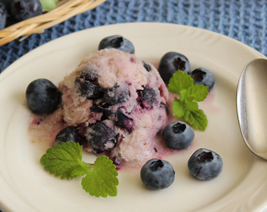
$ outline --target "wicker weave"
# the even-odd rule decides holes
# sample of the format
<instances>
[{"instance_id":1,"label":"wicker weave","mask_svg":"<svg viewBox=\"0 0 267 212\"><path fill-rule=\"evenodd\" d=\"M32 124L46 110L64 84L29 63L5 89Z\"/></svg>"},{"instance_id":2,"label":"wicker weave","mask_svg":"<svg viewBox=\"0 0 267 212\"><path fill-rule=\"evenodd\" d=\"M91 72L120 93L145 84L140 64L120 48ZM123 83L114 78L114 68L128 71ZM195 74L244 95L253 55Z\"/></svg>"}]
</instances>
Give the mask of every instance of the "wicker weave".
<instances>
[{"instance_id":1,"label":"wicker weave","mask_svg":"<svg viewBox=\"0 0 267 212\"><path fill-rule=\"evenodd\" d=\"M60 0L57 4L56 9L44 14L31 18L15 24L4 29L0 31L0 46L10 42L20 37L25 36L20 40L22 40L34 33L43 33L45 29L49 28L66 20L74 16L96 7L107 0Z\"/></svg>"}]
</instances>

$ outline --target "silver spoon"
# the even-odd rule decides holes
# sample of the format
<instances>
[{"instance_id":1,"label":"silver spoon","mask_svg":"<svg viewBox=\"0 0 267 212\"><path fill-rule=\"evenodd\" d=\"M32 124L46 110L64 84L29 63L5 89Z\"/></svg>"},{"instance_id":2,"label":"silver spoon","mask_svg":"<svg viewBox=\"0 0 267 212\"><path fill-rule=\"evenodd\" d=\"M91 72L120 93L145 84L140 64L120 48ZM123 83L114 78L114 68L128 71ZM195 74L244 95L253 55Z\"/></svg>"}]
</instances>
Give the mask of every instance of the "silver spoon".
<instances>
[{"instance_id":1,"label":"silver spoon","mask_svg":"<svg viewBox=\"0 0 267 212\"><path fill-rule=\"evenodd\" d=\"M237 111L240 128L241 132L246 144L253 153L257 156L263 159L267 160L267 59L255 59L248 64L244 69L239 80L237 91Z\"/></svg>"}]
</instances>

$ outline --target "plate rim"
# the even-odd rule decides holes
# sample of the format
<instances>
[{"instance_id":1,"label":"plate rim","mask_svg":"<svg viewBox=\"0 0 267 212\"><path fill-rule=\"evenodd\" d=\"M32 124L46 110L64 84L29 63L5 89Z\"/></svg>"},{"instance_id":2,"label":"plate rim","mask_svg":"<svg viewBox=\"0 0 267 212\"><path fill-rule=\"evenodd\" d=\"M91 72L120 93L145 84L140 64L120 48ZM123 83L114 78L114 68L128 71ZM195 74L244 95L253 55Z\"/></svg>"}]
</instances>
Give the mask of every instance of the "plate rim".
<instances>
[{"instance_id":1,"label":"plate rim","mask_svg":"<svg viewBox=\"0 0 267 212\"><path fill-rule=\"evenodd\" d=\"M266 58L265 56L256 50L249 46L239 41L222 34L208 30L209 29L203 29L191 26L181 25L176 24L172 23L165 23L145 22L135 22L133 23L123 23L107 25L90 28L68 34L51 41L48 42L32 50L21 57L8 66L0 75L0 82L10 75L9 74L13 73L18 70L16 67L24 63L24 59L29 57L34 54L40 54L42 48L50 45L51 47L55 42L56 44L59 40L62 42L67 38L71 36L76 36L73 34L82 33L85 31L94 30L96 30L101 27L112 27L115 25L141 25L139 24L146 25L167 25L186 28L193 28L193 30L200 30L205 32L203 33L209 33L221 36L225 39L229 40L231 42L237 42L237 45L242 45L242 46L260 57ZM3 205L3 208L5 208L3 203L1 203L2 201L0 200L1 205Z\"/></svg>"}]
</instances>

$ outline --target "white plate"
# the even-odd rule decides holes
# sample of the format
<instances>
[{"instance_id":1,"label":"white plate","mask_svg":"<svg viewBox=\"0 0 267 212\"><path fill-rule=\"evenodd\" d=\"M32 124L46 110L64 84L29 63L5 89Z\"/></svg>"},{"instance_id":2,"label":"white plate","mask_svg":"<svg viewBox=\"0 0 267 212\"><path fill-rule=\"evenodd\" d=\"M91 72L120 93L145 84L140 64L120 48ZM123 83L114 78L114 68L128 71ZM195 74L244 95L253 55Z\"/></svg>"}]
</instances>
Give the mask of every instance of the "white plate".
<instances>
[{"instance_id":1,"label":"white plate","mask_svg":"<svg viewBox=\"0 0 267 212\"><path fill-rule=\"evenodd\" d=\"M0 76L0 99L1 103L0 126L0 207L3 211L50 212L99 211L122 212L141 211L145 212L178 211L262 211L267 204L266 192L267 188L267 163L260 160L253 156L243 142L238 125L236 111L236 85L242 69L250 60L264 56L246 45L224 36L204 30L190 27L171 24L149 23L130 23L95 28L68 35L44 45L36 49L24 56L9 67ZM27 123L30 113L26 107L25 90L28 84L33 80L39 78L47 78L56 83L60 81L64 75L72 71L77 66L85 54L96 51L99 41L107 35L121 34L133 42L136 48L136 55L143 60L152 62L157 66L161 57L168 51L176 51L184 54L189 58L192 68L204 67L210 70L215 74L216 82L214 89L204 102L200 103L201 108L208 114L209 123L206 132L196 131L195 140L190 148L167 158L173 165L176 172L176 179L172 186L166 189L158 191L147 190L142 184L139 177L139 170L119 171L120 184L118 188L118 197L96 198L87 194L80 185L81 178L74 179L69 181L57 178L44 171L38 160L46 150L36 143L32 143L27 133ZM220 154L224 163L224 168L220 176L213 180L206 182L199 181L190 176L187 166L187 160L194 151L201 147L209 148ZM84 160L90 160L89 154L84 154Z\"/></svg>"}]
</instances>

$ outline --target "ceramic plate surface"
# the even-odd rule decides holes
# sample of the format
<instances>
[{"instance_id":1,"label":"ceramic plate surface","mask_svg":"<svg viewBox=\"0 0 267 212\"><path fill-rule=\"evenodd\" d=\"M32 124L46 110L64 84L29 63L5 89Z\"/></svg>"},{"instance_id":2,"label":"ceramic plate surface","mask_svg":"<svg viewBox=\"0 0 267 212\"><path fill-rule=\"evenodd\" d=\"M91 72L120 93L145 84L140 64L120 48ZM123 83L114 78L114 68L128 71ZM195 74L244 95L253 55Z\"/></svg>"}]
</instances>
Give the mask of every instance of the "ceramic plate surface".
<instances>
[{"instance_id":1,"label":"ceramic plate surface","mask_svg":"<svg viewBox=\"0 0 267 212\"><path fill-rule=\"evenodd\" d=\"M224 36L205 30L190 27L171 24L151 23L131 23L127 24L111 25L86 30L62 37L46 44L30 52L15 62L0 75L0 126L0 207L2 211L25 212L63 212L86 211L132 212L141 211L147 212L178 211L211 211L215 212L232 211L263 211L267 203L266 191L267 187L267 163L256 158L245 145L241 136L238 124L236 110L236 87L241 71L249 61L264 56L251 48L239 42ZM27 85L33 80L40 78L47 78L57 84L67 74L72 72L86 54L96 51L100 40L104 37L116 34L120 34L132 41L136 49L136 55L143 60L151 62L157 67L160 59L166 52L173 51L179 52L187 56L191 64L192 70L198 67L204 67L215 73L216 83L214 88L205 101L200 103L200 107L207 113L209 124L205 132L195 130L195 139L192 145L187 149L165 158L172 163L176 173L176 178L171 187L158 191L150 191L143 186L139 176L140 169L123 170L119 171L118 197L96 198L86 193L80 185L81 178L70 180L62 180L51 175L45 171L39 161L41 156L45 153L45 147L30 140L27 129L30 113L26 105L25 92ZM221 155L224 163L224 169L217 179L205 182L199 181L191 176L187 168L187 162L192 153L200 147L211 149ZM83 159L88 162L94 159L89 154L83 153Z\"/></svg>"}]
</instances>

